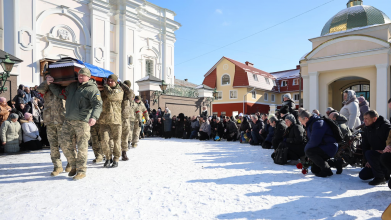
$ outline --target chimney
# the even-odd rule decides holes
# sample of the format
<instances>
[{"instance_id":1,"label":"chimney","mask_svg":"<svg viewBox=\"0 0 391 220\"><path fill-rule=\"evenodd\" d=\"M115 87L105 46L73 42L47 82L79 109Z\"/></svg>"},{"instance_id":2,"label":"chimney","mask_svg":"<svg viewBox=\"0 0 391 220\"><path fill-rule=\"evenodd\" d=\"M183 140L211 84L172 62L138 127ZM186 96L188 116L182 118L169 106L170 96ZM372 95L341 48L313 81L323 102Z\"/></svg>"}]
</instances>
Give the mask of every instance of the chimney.
<instances>
[{"instance_id":1,"label":"chimney","mask_svg":"<svg viewBox=\"0 0 391 220\"><path fill-rule=\"evenodd\" d=\"M251 63L247 61L244 63L248 66L254 67L252 66L254 66L253 63Z\"/></svg>"},{"instance_id":2,"label":"chimney","mask_svg":"<svg viewBox=\"0 0 391 220\"><path fill-rule=\"evenodd\" d=\"M300 70L300 65L297 65L296 68L298 70Z\"/></svg>"},{"instance_id":3,"label":"chimney","mask_svg":"<svg viewBox=\"0 0 391 220\"><path fill-rule=\"evenodd\" d=\"M187 82L188 80L189 79L185 79L183 80Z\"/></svg>"}]
</instances>

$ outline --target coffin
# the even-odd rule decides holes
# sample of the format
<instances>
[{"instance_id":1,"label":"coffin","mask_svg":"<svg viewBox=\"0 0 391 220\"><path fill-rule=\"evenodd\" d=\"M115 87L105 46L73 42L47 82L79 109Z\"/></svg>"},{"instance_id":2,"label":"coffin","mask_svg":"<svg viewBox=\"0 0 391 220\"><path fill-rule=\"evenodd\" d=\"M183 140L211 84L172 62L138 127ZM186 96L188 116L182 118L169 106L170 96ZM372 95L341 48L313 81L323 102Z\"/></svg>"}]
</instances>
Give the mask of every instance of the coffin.
<instances>
[{"instance_id":1,"label":"coffin","mask_svg":"<svg viewBox=\"0 0 391 220\"><path fill-rule=\"evenodd\" d=\"M87 67L91 72L91 78L97 82L98 88L99 90L103 90L103 79L112 74L112 72L105 70L87 63L84 63L81 61L70 58L65 58L49 65L49 70L50 74L54 79L54 84L58 84L63 86L67 86L72 83L77 81L78 73L81 68Z\"/></svg>"}]
</instances>

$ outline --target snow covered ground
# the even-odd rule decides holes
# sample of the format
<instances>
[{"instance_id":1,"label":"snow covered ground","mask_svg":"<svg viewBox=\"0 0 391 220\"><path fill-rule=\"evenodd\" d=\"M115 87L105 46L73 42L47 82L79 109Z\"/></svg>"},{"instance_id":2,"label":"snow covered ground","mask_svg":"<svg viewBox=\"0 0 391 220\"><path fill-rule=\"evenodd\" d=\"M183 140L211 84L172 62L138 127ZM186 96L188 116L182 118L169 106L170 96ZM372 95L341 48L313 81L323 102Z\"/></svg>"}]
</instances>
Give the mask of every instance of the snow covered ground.
<instances>
[{"instance_id":1,"label":"snow covered ground","mask_svg":"<svg viewBox=\"0 0 391 220\"><path fill-rule=\"evenodd\" d=\"M218 219L377 219L391 202L391 191L386 185L373 187L358 178L359 168L351 168L344 170L343 174L324 179L315 177L311 174L305 176L293 166L281 166L273 164L270 157L271 151L256 147L237 143L173 139L169 140L153 138L142 140L138 148L128 152L130 162L119 162L119 167L115 169L103 168L103 164L92 164L93 154L90 148L87 177L80 181L73 181L64 173L56 177L50 177L52 166L48 149L21 155L0 156L0 219L155 219L188 219L195 220Z\"/></svg>"}]
</instances>

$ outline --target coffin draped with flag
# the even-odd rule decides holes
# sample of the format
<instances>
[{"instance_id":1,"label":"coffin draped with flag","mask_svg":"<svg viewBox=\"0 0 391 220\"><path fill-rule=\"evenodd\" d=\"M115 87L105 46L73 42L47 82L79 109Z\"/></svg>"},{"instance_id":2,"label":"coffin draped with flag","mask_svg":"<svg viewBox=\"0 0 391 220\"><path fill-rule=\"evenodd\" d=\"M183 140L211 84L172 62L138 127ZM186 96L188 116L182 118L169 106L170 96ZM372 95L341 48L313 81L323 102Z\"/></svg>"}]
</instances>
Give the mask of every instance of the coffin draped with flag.
<instances>
[{"instance_id":1,"label":"coffin draped with flag","mask_svg":"<svg viewBox=\"0 0 391 220\"><path fill-rule=\"evenodd\" d=\"M99 89L102 90L103 88L103 79L108 77L108 76L114 74L110 71L85 62L72 58L66 57L68 58L63 58L49 65L48 70L50 74L54 79L54 84L59 84L63 86L67 86L72 83L77 81L78 73L81 68L87 68L91 71L91 76L97 83Z\"/></svg>"}]
</instances>

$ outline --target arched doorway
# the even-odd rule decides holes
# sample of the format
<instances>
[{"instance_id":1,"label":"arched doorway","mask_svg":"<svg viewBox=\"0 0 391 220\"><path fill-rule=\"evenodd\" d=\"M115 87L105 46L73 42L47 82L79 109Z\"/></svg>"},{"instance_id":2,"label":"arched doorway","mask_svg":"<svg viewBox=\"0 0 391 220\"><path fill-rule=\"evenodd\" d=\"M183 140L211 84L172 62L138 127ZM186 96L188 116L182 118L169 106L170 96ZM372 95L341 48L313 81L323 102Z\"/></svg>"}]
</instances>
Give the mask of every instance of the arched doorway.
<instances>
[{"instance_id":1,"label":"arched doorway","mask_svg":"<svg viewBox=\"0 0 391 220\"><path fill-rule=\"evenodd\" d=\"M329 89L329 91L328 89L329 95L328 106L330 106L337 110L341 109L342 108L343 96L343 92L347 90L352 90L356 92L358 98L361 94L362 95L370 102L370 81L364 78L358 77L346 77L337 80L328 85Z\"/></svg>"}]
</instances>

